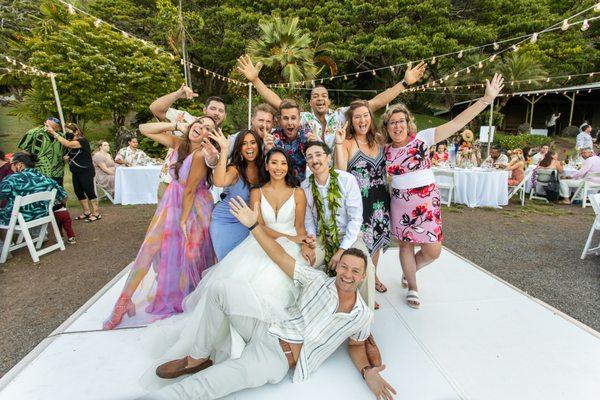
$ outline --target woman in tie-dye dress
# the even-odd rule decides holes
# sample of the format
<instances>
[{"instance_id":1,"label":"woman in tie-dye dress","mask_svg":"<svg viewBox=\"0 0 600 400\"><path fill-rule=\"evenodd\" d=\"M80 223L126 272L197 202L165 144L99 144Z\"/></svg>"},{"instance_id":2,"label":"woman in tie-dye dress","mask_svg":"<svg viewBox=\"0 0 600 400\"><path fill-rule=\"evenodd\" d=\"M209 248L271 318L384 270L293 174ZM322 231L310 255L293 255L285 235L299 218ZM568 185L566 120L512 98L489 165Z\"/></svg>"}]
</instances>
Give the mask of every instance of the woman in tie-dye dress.
<instances>
[{"instance_id":1,"label":"woman in tie-dye dress","mask_svg":"<svg viewBox=\"0 0 600 400\"><path fill-rule=\"evenodd\" d=\"M182 302L186 295L193 291L201 279L202 271L214 263L214 256L209 231L210 217L213 206L213 199L209 190L211 177L210 162L214 164L217 152L208 139L208 134L216 128L213 118L204 116L191 123L149 123L138 126L141 133L159 143L175 149L171 156L170 174L174 177L165 192L148 229L145 239L131 268L127 281L109 319L104 322L104 329L113 329L120 325L144 324L182 312ZM178 137L165 132L177 130L185 133L183 137ZM125 313L131 319L122 324ZM156 276L147 274L151 266Z\"/></svg>"},{"instance_id":2,"label":"woman in tie-dye dress","mask_svg":"<svg viewBox=\"0 0 600 400\"><path fill-rule=\"evenodd\" d=\"M400 242L400 261L403 271L402 285L409 289L406 299L408 305L416 309L421 305L417 290L416 271L438 258L441 253L441 243L443 239L440 206L440 194L431 167L429 152L430 147L448 138L467 124L493 101L503 87L503 78L496 74L491 82L487 82L485 95L452 120L440 126L417 132L416 125L410 111L402 104L393 105L382 115L382 129L387 135L387 144L385 151L388 174L392 177L391 194L391 232ZM419 246L420 250L415 253L415 246Z\"/></svg>"}]
</instances>

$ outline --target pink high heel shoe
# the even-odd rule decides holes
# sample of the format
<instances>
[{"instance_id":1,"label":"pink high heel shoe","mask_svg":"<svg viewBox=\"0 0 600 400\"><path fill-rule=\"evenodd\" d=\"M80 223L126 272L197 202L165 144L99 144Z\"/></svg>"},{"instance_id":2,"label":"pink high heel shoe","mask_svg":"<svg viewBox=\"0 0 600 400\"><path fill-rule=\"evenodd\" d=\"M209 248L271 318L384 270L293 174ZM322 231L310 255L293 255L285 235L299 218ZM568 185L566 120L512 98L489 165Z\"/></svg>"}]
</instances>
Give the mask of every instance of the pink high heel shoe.
<instances>
[{"instance_id":1,"label":"pink high heel shoe","mask_svg":"<svg viewBox=\"0 0 600 400\"><path fill-rule=\"evenodd\" d=\"M130 317L132 317L136 314L135 307L131 300L130 295L122 294L119 298L108 320L103 323L103 330L111 330L116 328L121 322L123 318L124 314L126 314Z\"/></svg>"}]
</instances>

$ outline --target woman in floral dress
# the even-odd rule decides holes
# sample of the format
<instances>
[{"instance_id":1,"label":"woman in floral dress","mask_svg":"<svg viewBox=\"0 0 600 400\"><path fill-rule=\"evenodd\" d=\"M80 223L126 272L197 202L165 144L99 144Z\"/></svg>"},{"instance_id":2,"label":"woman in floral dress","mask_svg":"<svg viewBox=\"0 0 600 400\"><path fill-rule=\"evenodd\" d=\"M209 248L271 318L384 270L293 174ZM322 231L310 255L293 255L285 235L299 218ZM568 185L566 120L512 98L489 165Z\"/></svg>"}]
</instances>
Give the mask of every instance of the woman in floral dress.
<instances>
[{"instance_id":1,"label":"woman in floral dress","mask_svg":"<svg viewBox=\"0 0 600 400\"><path fill-rule=\"evenodd\" d=\"M428 151L431 146L446 139L463 127L489 105L502 89L504 80L501 75L496 74L491 83L487 80L485 95L452 120L440 126L418 132L412 115L405 105L399 104L390 107L382 117L382 129L387 135L388 146L384 147L388 174L392 176L391 199L391 234L400 241L400 260L404 275L401 284L409 289L406 300L409 307L418 308L420 304L417 288L416 271L435 260L440 256L443 237L440 207L440 192L435 182ZM415 253L415 246L420 246L420 250Z\"/></svg>"},{"instance_id":2,"label":"woman in floral dress","mask_svg":"<svg viewBox=\"0 0 600 400\"><path fill-rule=\"evenodd\" d=\"M381 249L386 250L390 242L390 216L389 209L390 201L385 168L386 164L381 138L377 132L373 116L366 101L357 100L352 102L346 113L346 122L341 130L336 134L335 158L336 168L350 172L356 179L361 190L363 206L363 223L361 227L363 237L376 269ZM379 280L376 274L375 289L380 292L384 292L388 290Z\"/></svg>"}]
</instances>

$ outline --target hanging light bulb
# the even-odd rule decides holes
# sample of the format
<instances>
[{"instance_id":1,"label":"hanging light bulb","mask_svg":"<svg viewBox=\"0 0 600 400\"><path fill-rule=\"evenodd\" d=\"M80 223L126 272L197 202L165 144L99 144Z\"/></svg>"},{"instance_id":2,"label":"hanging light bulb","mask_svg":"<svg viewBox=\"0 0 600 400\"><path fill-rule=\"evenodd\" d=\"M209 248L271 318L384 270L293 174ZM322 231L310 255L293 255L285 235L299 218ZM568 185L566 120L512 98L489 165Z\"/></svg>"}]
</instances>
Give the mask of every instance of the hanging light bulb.
<instances>
[{"instance_id":1,"label":"hanging light bulb","mask_svg":"<svg viewBox=\"0 0 600 400\"><path fill-rule=\"evenodd\" d=\"M594 75L594 73L590 73L589 76L589 77L593 77Z\"/></svg>"},{"instance_id":2,"label":"hanging light bulb","mask_svg":"<svg viewBox=\"0 0 600 400\"><path fill-rule=\"evenodd\" d=\"M498 43L494 42L493 45L494 50L498 50L500 47Z\"/></svg>"},{"instance_id":3,"label":"hanging light bulb","mask_svg":"<svg viewBox=\"0 0 600 400\"><path fill-rule=\"evenodd\" d=\"M581 29L580 27L581 31L587 31L589 28L589 24L587 19L585 19L582 24Z\"/></svg>"},{"instance_id":4,"label":"hanging light bulb","mask_svg":"<svg viewBox=\"0 0 600 400\"><path fill-rule=\"evenodd\" d=\"M569 29L570 25L568 21L568 19L564 19L566 20L563 20L563 22L561 26L561 30L563 31L567 31L565 30Z\"/></svg>"},{"instance_id":5,"label":"hanging light bulb","mask_svg":"<svg viewBox=\"0 0 600 400\"><path fill-rule=\"evenodd\" d=\"M68 4L68 13L72 15L75 14L75 10L73 5L72 4Z\"/></svg>"},{"instance_id":6,"label":"hanging light bulb","mask_svg":"<svg viewBox=\"0 0 600 400\"><path fill-rule=\"evenodd\" d=\"M510 85L513 86L514 86L514 81L511 81Z\"/></svg>"},{"instance_id":7,"label":"hanging light bulb","mask_svg":"<svg viewBox=\"0 0 600 400\"><path fill-rule=\"evenodd\" d=\"M334 78L335 77L330 77L329 81L332 81Z\"/></svg>"},{"instance_id":8,"label":"hanging light bulb","mask_svg":"<svg viewBox=\"0 0 600 400\"><path fill-rule=\"evenodd\" d=\"M347 80L348 79L346 74L345 76L344 74L344 80Z\"/></svg>"},{"instance_id":9,"label":"hanging light bulb","mask_svg":"<svg viewBox=\"0 0 600 400\"><path fill-rule=\"evenodd\" d=\"M497 55L498 54L494 54L490 57L490 61L492 62L496 59Z\"/></svg>"},{"instance_id":10,"label":"hanging light bulb","mask_svg":"<svg viewBox=\"0 0 600 400\"><path fill-rule=\"evenodd\" d=\"M394 66L390 66L390 71L393 73L395 71Z\"/></svg>"},{"instance_id":11,"label":"hanging light bulb","mask_svg":"<svg viewBox=\"0 0 600 400\"><path fill-rule=\"evenodd\" d=\"M376 76L376 71L374 70L372 70L372 75L375 76Z\"/></svg>"},{"instance_id":12,"label":"hanging light bulb","mask_svg":"<svg viewBox=\"0 0 600 400\"><path fill-rule=\"evenodd\" d=\"M531 37L530 42L532 43L536 43L538 39L538 33L534 33Z\"/></svg>"},{"instance_id":13,"label":"hanging light bulb","mask_svg":"<svg viewBox=\"0 0 600 400\"><path fill-rule=\"evenodd\" d=\"M516 52L517 50L518 52L519 48L515 43L513 46L512 44L512 50Z\"/></svg>"},{"instance_id":14,"label":"hanging light bulb","mask_svg":"<svg viewBox=\"0 0 600 400\"><path fill-rule=\"evenodd\" d=\"M431 64L434 65L436 62L436 57L434 56L431 60Z\"/></svg>"},{"instance_id":15,"label":"hanging light bulb","mask_svg":"<svg viewBox=\"0 0 600 400\"><path fill-rule=\"evenodd\" d=\"M359 73L356 73L355 77L358 78L359 77Z\"/></svg>"},{"instance_id":16,"label":"hanging light bulb","mask_svg":"<svg viewBox=\"0 0 600 400\"><path fill-rule=\"evenodd\" d=\"M528 81L528 84L531 84L532 82L530 78Z\"/></svg>"},{"instance_id":17,"label":"hanging light bulb","mask_svg":"<svg viewBox=\"0 0 600 400\"><path fill-rule=\"evenodd\" d=\"M454 77L457 78L459 73L457 72L455 72Z\"/></svg>"},{"instance_id":18,"label":"hanging light bulb","mask_svg":"<svg viewBox=\"0 0 600 400\"><path fill-rule=\"evenodd\" d=\"M129 36L127 32L123 31L121 31L122 35L126 38L130 37Z\"/></svg>"},{"instance_id":19,"label":"hanging light bulb","mask_svg":"<svg viewBox=\"0 0 600 400\"><path fill-rule=\"evenodd\" d=\"M169 53L170 58L174 60L175 58L175 56L171 53Z\"/></svg>"},{"instance_id":20,"label":"hanging light bulb","mask_svg":"<svg viewBox=\"0 0 600 400\"><path fill-rule=\"evenodd\" d=\"M201 68L199 66L197 69L197 72L201 72Z\"/></svg>"},{"instance_id":21,"label":"hanging light bulb","mask_svg":"<svg viewBox=\"0 0 600 400\"><path fill-rule=\"evenodd\" d=\"M470 89L472 87L469 85L468 84L467 89Z\"/></svg>"},{"instance_id":22,"label":"hanging light bulb","mask_svg":"<svg viewBox=\"0 0 600 400\"><path fill-rule=\"evenodd\" d=\"M97 27L99 27L101 25L102 21L100 19L96 19L94 22L94 26Z\"/></svg>"},{"instance_id":23,"label":"hanging light bulb","mask_svg":"<svg viewBox=\"0 0 600 400\"><path fill-rule=\"evenodd\" d=\"M450 78L450 75L446 75L444 78L445 82L446 81Z\"/></svg>"},{"instance_id":24,"label":"hanging light bulb","mask_svg":"<svg viewBox=\"0 0 600 400\"><path fill-rule=\"evenodd\" d=\"M462 58L463 56L463 50L461 50L458 54L458 58Z\"/></svg>"},{"instance_id":25,"label":"hanging light bulb","mask_svg":"<svg viewBox=\"0 0 600 400\"><path fill-rule=\"evenodd\" d=\"M547 83L550 82L550 78L547 78L546 81Z\"/></svg>"},{"instance_id":26,"label":"hanging light bulb","mask_svg":"<svg viewBox=\"0 0 600 400\"><path fill-rule=\"evenodd\" d=\"M154 50L155 54L159 54L159 50L160 52L159 48L155 48Z\"/></svg>"},{"instance_id":27,"label":"hanging light bulb","mask_svg":"<svg viewBox=\"0 0 600 400\"><path fill-rule=\"evenodd\" d=\"M600 12L600 2L596 4L594 8L595 13L596 12Z\"/></svg>"},{"instance_id":28,"label":"hanging light bulb","mask_svg":"<svg viewBox=\"0 0 600 400\"><path fill-rule=\"evenodd\" d=\"M466 72L468 74L470 74L471 71L470 67L467 67Z\"/></svg>"},{"instance_id":29,"label":"hanging light bulb","mask_svg":"<svg viewBox=\"0 0 600 400\"><path fill-rule=\"evenodd\" d=\"M567 81L570 81L572 78L570 74L567 79Z\"/></svg>"},{"instance_id":30,"label":"hanging light bulb","mask_svg":"<svg viewBox=\"0 0 600 400\"><path fill-rule=\"evenodd\" d=\"M205 75L208 76L209 75L209 71L207 70L205 70Z\"/></svg>"},{"instance_id":31,"label":"hanging light bulb","mask_svg":"<svg viewBox=\"0 0 600 400\"><path fill-rule=\"evenodd\" d=\"M479 69L483 68L483 63L480 61L479 60L478 67Z\"/></svg>"}]
</instances>

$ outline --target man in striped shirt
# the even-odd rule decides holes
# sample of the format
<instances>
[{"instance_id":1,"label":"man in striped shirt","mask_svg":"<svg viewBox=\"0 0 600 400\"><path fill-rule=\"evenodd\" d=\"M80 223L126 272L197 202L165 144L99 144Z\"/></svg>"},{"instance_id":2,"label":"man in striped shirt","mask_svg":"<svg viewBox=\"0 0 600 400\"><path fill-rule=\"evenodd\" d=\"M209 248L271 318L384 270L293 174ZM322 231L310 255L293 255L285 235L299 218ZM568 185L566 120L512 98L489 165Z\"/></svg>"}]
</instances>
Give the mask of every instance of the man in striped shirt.
<instances>
[{"instance_id":1,"label":"man in striped shirt","mask_svg":"<svg viewBox=\"0 0 600 400\"><path fill-rule=\"evenodd\" d=\"M186 379L148 395L143 399L216 399L244 389L281 381L290 369L295 368L293 382L305 381L347 338L350 357L377 399L391 399L396 392L379 374L386 366L373 367L369 362L364 343L369 336L373 315L358 293L357 288L366 276L366 255L358 249L348 249L342 256L336 268L337 277L329 277L324 273L309 266L298 263L273 239L258 224L258 203L252 211L240 197L230 202L232 212L240 222L250 230L265 252L294 282L301 290L296 304L290 312L291 319L268 325L259 319L231 314L229 310L240 309L235 304L241 302L247 307L254 297L248 285L230 280L222 280L211 285L207 292L207 305L192 352L196 358L189 356L163 364L157 368L157 375L163 378L173 378L186 374L194 374ZM214 366L208 355L216 348L212 334L229 324L245 339L246 346L240 358L227 360Z\"/></svg>"}]
</instances>

